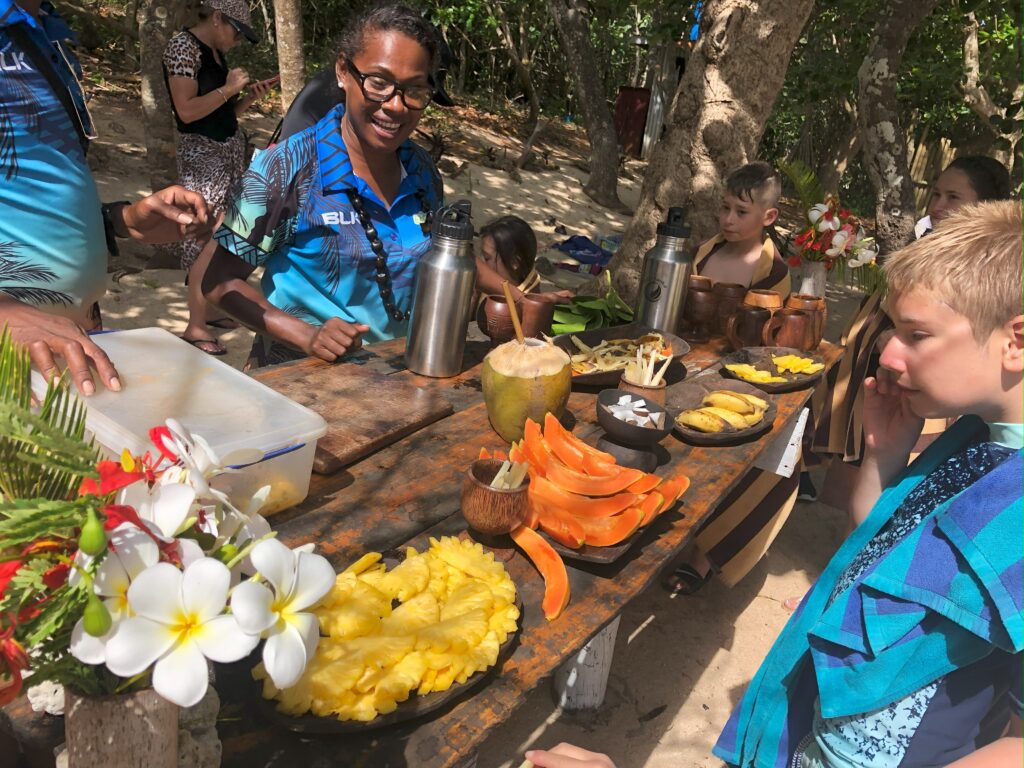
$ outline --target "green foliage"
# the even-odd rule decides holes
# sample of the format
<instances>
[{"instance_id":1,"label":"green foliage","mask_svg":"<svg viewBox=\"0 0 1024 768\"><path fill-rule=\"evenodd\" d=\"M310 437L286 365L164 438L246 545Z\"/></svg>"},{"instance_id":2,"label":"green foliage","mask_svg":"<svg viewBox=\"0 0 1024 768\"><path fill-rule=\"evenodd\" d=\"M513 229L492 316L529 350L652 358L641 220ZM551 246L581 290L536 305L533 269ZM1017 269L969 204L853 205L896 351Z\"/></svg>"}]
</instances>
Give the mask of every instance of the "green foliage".
<instances>
[{"instance_id":1,"label":"green foliage","mask_svg":"<svg viewBox=\"0 0 1024 768\"><path fill-rule=\"evenodd\" d=\"M777 163L778 170L786 176L792 185L802 206L805 211L809 210L813 205L823 202L824 194L816 173L800 160Z\"/></svg>"},{"instance_id":2,"label":"green foliage","mask_svg":"<svg viewBox=\"0 0 1024 768\"><path fill-rule=\"evenodd\" d=\"M555 309L552 330L555 334L572 333L618 325L632 321L634 314L633 310L616 292L611 282L610 271L605 271L607 291L603 297L587 296L576 296L566 305L558 305Z\"/></svg>"}]
</instances>

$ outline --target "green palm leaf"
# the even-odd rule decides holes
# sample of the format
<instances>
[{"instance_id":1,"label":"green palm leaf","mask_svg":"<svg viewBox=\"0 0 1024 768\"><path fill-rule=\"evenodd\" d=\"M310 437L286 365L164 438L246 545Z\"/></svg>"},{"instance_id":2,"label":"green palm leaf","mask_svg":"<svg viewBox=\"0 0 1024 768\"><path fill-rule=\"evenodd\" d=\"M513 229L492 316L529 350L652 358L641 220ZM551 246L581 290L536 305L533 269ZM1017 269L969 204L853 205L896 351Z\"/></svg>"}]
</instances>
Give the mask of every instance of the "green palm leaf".
<instances>
[{"instance_id":1,"label":"green palm leaf","mask_svg":"<svg viewBox=\"0 0 1024 768\"><path fill-rule=\"evenodd\" d=\"M801 202L803 208L806 213L814 205L824 202L824 192L815 172L800 160L778 163L779 170L788 178Z\"/></svg>"}]
</instances>

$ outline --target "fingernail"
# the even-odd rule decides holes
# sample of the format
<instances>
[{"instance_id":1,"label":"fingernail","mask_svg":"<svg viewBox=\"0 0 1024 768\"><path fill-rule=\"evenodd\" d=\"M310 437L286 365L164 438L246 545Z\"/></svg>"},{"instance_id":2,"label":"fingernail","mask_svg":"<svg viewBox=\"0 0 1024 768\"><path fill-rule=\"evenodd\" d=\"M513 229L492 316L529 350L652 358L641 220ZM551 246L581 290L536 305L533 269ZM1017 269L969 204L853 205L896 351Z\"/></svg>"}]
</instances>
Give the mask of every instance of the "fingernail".
<instances>
[{"instance_id":1,"label":"fingernail","mask_svg":"<svg viewBox=\"0 0 1024 768\"><path fill-rule=\"evenodd\" d=\"M191 224L195 219L190 215L185 213L181 213L178 217L179 223L186 224Z\"/></svg>"},{"instance_id":2,"label":"fingernail","mask_svg":"<svg viewBox=\"0 0 1024 768\"><path fill-rule=\"evenodd\" d=\"M122 387L120 380L116 376L110 380L109 385L110 389L117 392L121 391Z\"/></svg>"},{"instance_id":3,"label":"fingernail","mask_svg":"<svg viewBox=\"0 0 1024 768\"><path fill-rule=\"evenodd\" d=\"M92 381L87 380L82 383L81 389L83 394L88 397L95 393L95 387Z\"/></svg>"}]
</instances>

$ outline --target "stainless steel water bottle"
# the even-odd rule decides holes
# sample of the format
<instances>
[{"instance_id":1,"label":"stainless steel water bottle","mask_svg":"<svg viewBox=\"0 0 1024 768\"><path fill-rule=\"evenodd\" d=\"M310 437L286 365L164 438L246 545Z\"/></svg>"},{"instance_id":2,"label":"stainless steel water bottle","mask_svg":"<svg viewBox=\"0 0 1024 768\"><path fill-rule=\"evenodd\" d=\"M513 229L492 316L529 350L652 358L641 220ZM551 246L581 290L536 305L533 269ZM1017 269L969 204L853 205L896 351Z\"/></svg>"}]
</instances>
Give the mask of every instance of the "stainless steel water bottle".
<instances>
[{"instance_id":1,"label":"stainless steel water bottle","mask_svg":"<svg viewBox=\"0 0 1024 768\"><path fill-rule=\"evenodd\" d=\"M641 277L636 322L648 327L669 333L677 334L682 319L689 279L693 264L693 257L685 248L685 242L691 232L685 221L685 210L679 207L671 207L668 212L666 221L658 225L655 245L645 255Z\"/></svg>"},{"instance_id":2,"label":"stainless steel water bottle","mask_svg":"<svg viewBox=\"0 0 1024 768\"><path fill-rule=\"evenodd\" d=\"M464 349L476 275L476 268L472 245L471 202L463 200L441 210L435 217L432 229L431 247L417 265L409 335L406 350L406 362L408 369L417 374L441 378L454 376L461 372Z\"/></svg>"}]
</instances>

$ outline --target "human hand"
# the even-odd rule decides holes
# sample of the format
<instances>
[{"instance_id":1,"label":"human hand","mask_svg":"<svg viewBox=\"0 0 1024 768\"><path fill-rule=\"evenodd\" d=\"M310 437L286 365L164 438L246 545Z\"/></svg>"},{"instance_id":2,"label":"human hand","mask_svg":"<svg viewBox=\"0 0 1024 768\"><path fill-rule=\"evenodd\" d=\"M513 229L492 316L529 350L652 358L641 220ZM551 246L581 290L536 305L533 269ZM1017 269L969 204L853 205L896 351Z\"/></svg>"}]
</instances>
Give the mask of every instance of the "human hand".
<instances>
[{"instance_id":1,"label":"human hand","mask_svg":"<svg viewBox=\"0 0 1024 768\"><path fill-rule=\"evenodd\" d=\"M352 324L333 316L319 327L310 327L312 332L307 342L303 347L303 351L310 355L329 362L333 362L347 352L361 348L361 334L369 331L369 326L362 324Z\"/></svg>"},{"instance_id":2,"label":"human hand","mask_svg":"<svg viewBox=\"0 0 1024 768\"><path fill-rule=\"evenodd\" d=\"M245 109L253 104L265 98L270 92L280 81L280 75L275 75L269 78L250 84L245 100Z\"/></svg>"},{"instance_id":3,"label":"human hand","mask_svg":"<svg viewBox=\"0 0 1024 768\"><path fill-rule=\"evenodd\" d=\"M191 238L208 239L212 230L211 218L204 197L177 184L158 191L133 204L120 208L123 230L115 226L119 234L150 244L169 243Z\"/></svg>"},{"instance_id":4,"label":"human hand","mask_svg":"<svg viewBox=\"0 0 1024 768\"><path fill-rule=\"evenodd\" d=\"M879 368L876 377L867 377L864 382L863 429L866 448L879 459L901 465L905 464L923 428L924 420L913 412L906 395L896 382L896 374L884 368Z\"/></svg>"},{"instance_id":5,"label":"human hand","mask_svg":"<svg viewBox=\"0 0 1024 768\"><path fill-rule=\"evenodd\" d=\"M224 88L232 95L239 93L249 84L250 80L249 74L242 68L233 68L228 72Z\"/></svg>"},{"instance_id":6,"label":"human hand","mask_svg":"<svg viewBox=\"0 0 1024 768\"><path fill-rule=\"evenodd\" d=\"M531 298L536 298L543 301L559 304L569 303L574 297L574 293L569 290L560 290L558 291L546 292L535 294L531 294Z\"/></svg>"},{"instance_id":7,"label":"human hand","mask_svg":"<svg viewBox=\"0 0 1024 768\"><path fill-rule=\"evenodd\" d=\"M121 385L116 370L106 353L91 340L83 329L66 317L53 315L12 299L0 300L0 327L6 324L15 343L27 347L33 364L48 380L61 374L55 358L63 358L71 377L79 391L87 397L95 393L95 383L90 365L95 368L100 379L109 390L121 391Z\"/></svg>"},{"instance_id":8,"label":"human hand","mask_svg":"<svg viewBox=\"0 0 1024 768\"><path fill-rule=\"evenodd\" d=\"M607 755L591 752L563 742L550 750L530 750L525 753L526 759L538 768L615 768L614 764Z\"/></svg>"}]
</instances>

